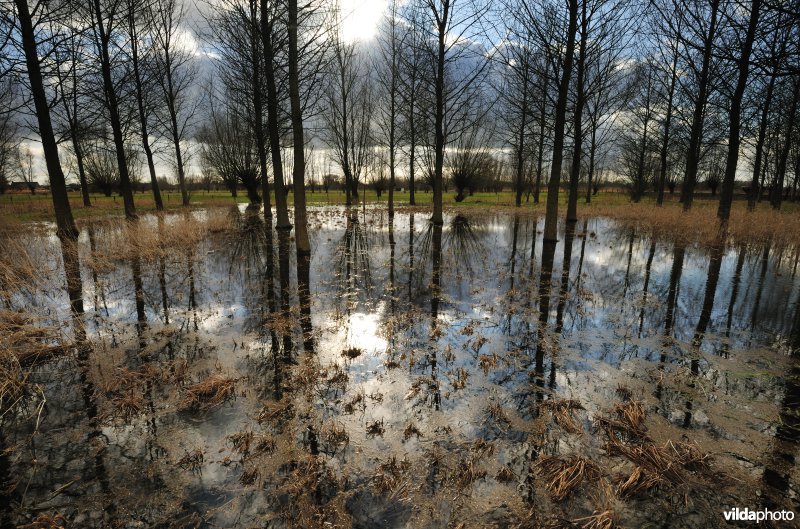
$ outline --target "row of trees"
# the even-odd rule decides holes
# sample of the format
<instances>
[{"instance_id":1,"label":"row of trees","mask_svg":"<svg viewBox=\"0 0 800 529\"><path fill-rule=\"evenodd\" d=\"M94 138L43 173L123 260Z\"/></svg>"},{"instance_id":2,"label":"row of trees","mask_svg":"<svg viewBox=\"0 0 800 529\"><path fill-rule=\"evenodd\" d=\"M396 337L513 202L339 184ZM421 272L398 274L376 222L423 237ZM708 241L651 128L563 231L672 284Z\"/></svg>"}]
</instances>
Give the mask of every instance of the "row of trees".
<instances>
[{"instance_id":1,"label":"row of trees","mask_svg":"<svg viewBox=\"0 0 800 529\"><path fill-rule=\"evenodd\" d=\"M390 2L376 41L346 41L341 31L341 10L335 1L318 0L302 4L287 0L223 0L208 6L201 34L207 48L186 45L193 38L178 0L94 0L90 3L3 1L1 72L11 95L2 98L2 115L36 115L52 184L63 188L59 155L72 157L87 202L92 152L112 153L127 216L135 217L130 175L137 158L146 161L155 202L162 208L153 152L167 150L186 205L186 142L197 142L204 179L219 179L232 190L243 186L252 204L262 203L270 216L274 196L278 229L290 227L286 195L290 183L295 192L295 225L303 217L306 162L312 145L322 145L342 174L348 204L359 201L359 185L371 180L388 190L391 214L398 180L408 181L412 205L419 180L433 189L433 223L441 223L445 181L453 182L459 200L470 190L509 174L520 206L527 190L538 203L542 185L548 188L546 239L554 238L560 188L568 188L566 220L576 221L579 195L589 202L601 171L628 180L634 202L653 188L658 205L680 183L682 207L690 209L698 181L720 191L719 217L727 220L737 179L746 178L750 208L765 195L777 209L789 188L796 193L800 171L800 132L795 125L800 89L800 1L654 0L645 5L627 0L418 0ZM0 124L0 139L19 137L12 119Z\"/></svg>"},{"instance_id":2,"label":"row of trees","mask_svg":"<svg viewBox=\"0 0 800 529\"><path fill-rule=\"evenodd\" d=\"M85 205L89 205L88 186L93 174L115 174L128 219L136 219L131 173L136 151L145 153L156 208L163 209L152 148L157 140L173 147L172 160L184 206L190 203L186 183L186 158L184 144L194 133L195 119L201 98L195 51L185 42L192 37L184 22L184 5L176 0L94 0L90 2L5 0L0 10L0 79L10 87L22 86L18 96L10 89L0 101L3 177L8 165L5 156L17 139L15 115L36 117L36 123L28 125L41 139L57 217L59 236L73 238L77 235L67 196L60 144L67 145L76 163ZM311 61L305 47L314 42L313 32L305 31L318 8L314 5L298 6L296 0L281 1L250 2L250 32L255 72L251 86L256 111L251 121L258 141L257 150L261 161L260 174L267 176L263 120L266 114L270 139L281 137L278 94L287 94L290 129L295 143L294 166L296 243L299 255L310 252L305 226L304 189L304 132L300 88L304 71L300 64ZM276 148L272 148L279 230L291 230L281 176L282 161ZM285 77L277 78L273 67L281 56L287 64ZM271 215L266 177L262 179L267 215ZM261 101L266 98L266 113Z\"/></svg>"},{"instance_id":3,"label":"row of trees","mask_svg":"<svg viewBox=\"0 0 800 529\"><path fill-rule=\"evenodd\" d=\"M457 190L456 201L463 198L465 189L480 187L479 181L492 181L499 167L512 176L518 206L527 190L537 200L547 172L550 217L556 219L558 189L568 187L567 220L576 221L581 182L585 184L585 202L590 202L600 172L628 182L634 202L652 188L660 205L666 192L680 186L683 207L691 208L697 183L706 182L714 195L720 189L720 218L727 218L737 177L749 195L751 208L764 194L779 208L787 187L797 192L800 156L796 126L798 73L798 2L774 5L728 1L662 0L643 5L625 0L588 0L584 1L506 0L498 11L478 0L420 0L399 5L392 1L376 42L344 42L334 16L328 18L316 76L321 88L306 96L316 102L309 114L316 139L325 144L344 178L348 204L358 200L360 183L376 182L390 191L389 210L398 173L411 187L411 204L420 178L434 190L433 222L440 222L443 185L449 180ZM226 118L231 114L254 115L253 110L231 96L231 87L225 84ZM241 74L241 50L227 46L225 63ZM231 42L230 34L220 33L216 40ZM246 144L259 144L245 136L239 139ZM242 19L236 28L246 27L246 11ZM384 166L390 183L384 185ZM374 169L376 156L383 164ZM554 222L546 230L553 235Z\"/></svg>"}]
</instances>

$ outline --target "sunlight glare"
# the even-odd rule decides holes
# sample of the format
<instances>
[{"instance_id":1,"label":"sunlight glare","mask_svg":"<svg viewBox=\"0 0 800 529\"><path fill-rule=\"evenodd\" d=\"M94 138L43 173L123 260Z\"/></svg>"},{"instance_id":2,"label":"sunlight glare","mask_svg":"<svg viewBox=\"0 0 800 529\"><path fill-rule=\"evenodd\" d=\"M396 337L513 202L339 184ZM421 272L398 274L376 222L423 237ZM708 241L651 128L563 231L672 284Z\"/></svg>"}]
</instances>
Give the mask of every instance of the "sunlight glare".
<instances>
[{"instance_id":1,"label":"sunlight glare","mask_svg":"<svg viewBox=\"0 0 800 529\"><path fill-rule=\"evenodd\" d=\"M360 313L355 313L350 316L349 327L350 332L349 341L354 345L369 353L375 354L384 352L388 346L388 342L379 335L379 314L375 313L368 314Z\"/></svg>"},{"instance_id":2,"label":"sunlight glare","mask_svg":"<svg viewBox=\"0 0 800 529\"><path fill-rule=\"evenodd\" d=\"M341 0L340 5L342 25L342 37L345 42L351 42L359 40L364 41L370 40L376 35L379 23L382 16L387 7L387 0Z\"/></svg>"}]
</instances>

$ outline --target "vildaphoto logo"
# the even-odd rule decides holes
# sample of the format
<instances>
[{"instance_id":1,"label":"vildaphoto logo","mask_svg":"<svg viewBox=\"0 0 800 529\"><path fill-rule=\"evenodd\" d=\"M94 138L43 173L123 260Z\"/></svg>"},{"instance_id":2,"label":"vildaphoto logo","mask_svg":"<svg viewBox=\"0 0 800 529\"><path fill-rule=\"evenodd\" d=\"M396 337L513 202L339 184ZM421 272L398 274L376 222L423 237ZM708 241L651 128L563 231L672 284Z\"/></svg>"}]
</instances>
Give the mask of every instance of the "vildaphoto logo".
<instances>
[{"instance_id":1,"label":"vildaphoto logo","mask_svg":"<svg viewBox=\"0 0 800 529\"><path fill-rule=\"evenodd\" d=\"M748 508L737 508L722 512L726 521L747 521L759 523L763 521L792 521L795 517L795 512L783 510L777 511L771 511L767 509L759 510L752 510Z\"/></svg>"}]
</instances>

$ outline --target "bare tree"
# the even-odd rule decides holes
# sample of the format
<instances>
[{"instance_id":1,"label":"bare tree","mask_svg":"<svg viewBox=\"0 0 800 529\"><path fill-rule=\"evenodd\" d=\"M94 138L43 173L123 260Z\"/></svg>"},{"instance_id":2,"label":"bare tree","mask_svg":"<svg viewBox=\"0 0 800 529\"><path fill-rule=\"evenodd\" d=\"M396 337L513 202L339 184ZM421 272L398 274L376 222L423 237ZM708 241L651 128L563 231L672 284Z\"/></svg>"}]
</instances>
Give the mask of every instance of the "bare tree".
<instances>
[{"instance_id":1,"label":"bare tree","mask_svg":"<svg viewBox=\"0 0 800 529\"><path fill-rule=\"evenodd\" d=\"M237 195L237 188L240 183L245 188L251 205L261 204L261 198L258 194L259 183L258 158L256 142L251 130L245 123L240 111L236 107L238 99L234 97L223 97L226 109L219 111L212 103L210 121L202 127L198 136L202 146L200 156L202 165L213 170L235 199Z\"/></svg>"},{"instance_id":2,"label":"bare tree","mask_svg":"<svg viewBox=\"0 0 800 529\"><path fill-rule=\"evenodd\" d=\"M631 180L631 198L634 203L639 202L645 192L650 179L647 169L653 142L650 133L655 117L655 98L654 77L655 73L652 61L648 57L637 64L630 80L634 95L631 100L627 119L625 125L626 131L623 135L628 136L628 144L635 145L634 149L627 149L635 151L635 163L628 164L632 171L629 176Z\"/></svg>"},{"instance_id":3,"label":"bare tree","mask_svg":"<svg viewBox=\"0 0 800 529\"><path fill-rule=\"evenodd\" d=\"M384 100L380 106L379 119L379 130L383 131L382 137L384 145L388 151L389 178L388 187L388 210L390 219L394 216L394 192L396 184L396 160L400 137L400 84L401 50L405 44L404 37L408 34L401 31L399 25L397 0L392 0L382 25L380 37L381 53L380 63L377 68L378 76L384 96Z\"/></svg>"},{"instance_id":4,"label":"bare tree","mask_svg":"<svg viewBox=\"0 0 800 529\"><path fill-rule=\"evenodd\" d=\"M18 153L20 142L19 127L14 118L14 110L15 88L14 84L9 77L0 81L0 194L4 194L10 182L16 155Z\"/></svg>"},{"instance_id":5,"label":"bare tree","mask_svg":"<svg viewBox=\"0 0 800 529\"><path fill-rule=\"evenodd\" d=\"M489 64L482 48L477 41L484 30L483 25L491 4L475 0L420 0L419 8L424 15L420 17L420 26L416 29L427 37L425 41L427 52L433 68L433 80L429 89L432 94L433 106L434 135L432 176L433 198L433 209L432 222L436 225L443 224L443 172L446 145L458 139L468 121L463 119L462 109L469 107L468 103L481 89L487 73Z\"/></svg>"},{"instance_id":6,"label":"bare tree","mask_svg":"<svg viewBox=\"0 0 800 529\"><path fill-rule=\"evenodd\" d=\"M152 43L141 36L147 35L153 31L152 25L153 19L150 4L141 0L127 0L126 28L130 42L129 52L132 70L141 141L148 168L152 193L157 210L161 211L164 207L156 174L154 159L150 136L150 124L156 104L153 96L156 86L156 78L160 72L152 65L155 51Z\"/></svg>"},{"instance_id":7,"label":"bare tree","mask_svg":"<svg viewBox=\"0 0 800 529\"><path fill-rule=\"evenodd\" d=\"M32 149L28 146L23 147L20 145L17 151L16 156L17 161L16 166L16 173L26 185L32 195L35 195L37 184L34 173L34 157Z\"/></svg>"},{"instance_id":8,"label":"bare tree","mask_svg":"<svg viewBox=\"0 0 800 529\"><path fill-rule=\"evenodd\" d=\"M681 200L685 211L692 207L694 190L697 180L698 168L701 156L704 123L711 84L712 59L719 26L719 19L721 0L681 0L681 7L675 10L679 17L685 17L689 21L682 24L682 30L674 35L681 40L686 51L686 62L692 70L697 91L692 93L693 109L690 134L687 148L685 172L681 192ZM699 51L700 57L695 57L695 50Z\"/></svg>"},{"instance_id":9,"label":"bare tree","mask_svg":"<svg viewBox=\"0 0 800 529\"><path fill-rule=\"evenodd\" d=\"M724 225L729 220L734 189L734 185L740 150L741 140L740 136L742 99L744 95L750 71L750 57L756 36L756 32L761 11L761 0L752 0L745 32L741 44L739 55L736 61L737 65L737 76L735 89L730 99L728 148L724 174L722 181L721 195L717 215Z\"/></svg>"},{"instance_id":10,"label":"bare tree","mask_svg":"<svg viewBox=\"0 0 800 529\"><path fill-rule=\"evenodd\" d=\"M184 16L184 6L176 0L164 0L155 4L153 11L156 53L155 60L158 70L157 76L165 106L166 115L158 116L162 129L172 141L175 153L175 166L183 205L186 206L190 203L185 181L185 154L180 143L188 137L197 104L191 93L196 76L196 69L193 63L191 54L178 42L181 22Z\"/></svg>"},{"instance_id":11,"label":"bare tree","mask_svg":"<svg viewBox=\"0 0 800 529\"><path fill-rule=\"evenodd\" d=\"M653 26L657 28L657 47L660 60L657 64L660 68L662 74L657 77L657 88L660 88L660 98L666 101L666 107L663 112L661 144L660 151L660 165L656 195L656 205L663 205L665 186L669 182L675 182L668 178L668 157L673 124L675 94L679 76L678 65L680 54L680 43L678 38L672 34L672 30L680 35L683 21L678 15L674 26L669 24L673 13L667 7L675 8L674 4L663 6L653 21Z\"/></svg>"},{"instance_id":12,"label":"bare tree","mask_svg":"<svg viewBox=\"0 0 800 529\"><path fill-rule=\"evenodd\" d=\"M115 148L120 180L120 191L123 198L126 217L130 219L137 218L131 187L130 175L125 154L125 140L117 86L112 70L116 51L125 44L126 39L122 29L125 16L125 5L122 0L93 0L88 7L92 22L94 42L101 70L103 85L103 101L108 112L108 118L112 131Z\"/></svg>"},{"instance_id":13,"label":"bare tree","mask_svg":"<svg viewBox=\"0 0 800 529\"><path fill-rule=\"evenodd\" d=\"M5 40L17 48L15 56L24 58L24 65L35 110L38 126L38 131L42 144L48 173L56 219L58 237L76 240L78 235L68 198L64 174L60 162L58 148L52 124L40 55L39 43L54 36L42 30L42 21L48 17L58 18L59 13L52 13L49 3L35 2L32 10L26 0L14 0L15 12L3 6L1 12L4 26L8 28L19 27L19 41L11 43L10 39ZM3 57L0 61L0 66L12 62L4 49ZM32 13L37 15L38 19L34 19Z\"/></svg>"},{"instance_id":14,"label":"bare tree","mask_svg":"<svg viewBox=\"0 0 800 529\"><path fill-rule=\"evenodd\" d=\"M558 95L555 111L553 150L550 179L548 183L548 194L543 239L548 242L556 242L557 235L558 198L562 166L567 104L568 95L572 70L578 19L578 0L569 0L567 12L568 19L566 31L563 38L565 49L563 56L563 61L560 65L560 75ZM552 45L548 41L547 45Z\"/></svg>"},{"instance_id":15,"label":"bare tree","mask_svg":"<svg viewBox=\"0 0 800 529\"><path fill-rule=\"evenodd\" d=\"M429 65L425 60L426 52L424 45L424 37L417 29L420 23L420 10L411 6L405 12L403 40L405 44L400 55L400 66L399 87L402 104L403 124L403 142L407 145L408 157L409 204L413 206L416 202L416 174L417 148L427 126L426 121L421 114L421 109L426 107L426 102L422 91L423 81L427 74Z\"/></svg>"},{"instance_id":16,"label":"bare tree","mask_svg":"<svg viewBox=\"0 0 800 529\"><path fill-rule=\"evenodd\" d=\"M359 201L358 187L367 170L372 148L371 128L373 115L373 105L369 74L365 67L366 63L358 51L355 42L346 43L342 41L339 27L332 30L329 68L328 75L330 80L324 92L325 109L323 115L326 125L325 137L335 160L342 170L345 178L346 206Z\"/></svg>"},{"instance_id":17,"label":"bare tree","mask_svg":"<svg viewBox=\"0 0 800 529\"><path fill-rule=\"evenodd\" d=\"M496 55L502 69L503 83L498 92L508 119L507 133L509 142L513 151L515 169L514 186L516 207L520 207L525 188L527 157L535 153L528 143L534 139L530 124L536 102L533 94L536 88L536 37L530 26L525 23L524 17L515 16L514 2L506 2L503 7L512 14L507 31L506 41L499 47ZM544 100L546 94L540 93L540 99Z\"/></svg>"},{"instance_id":18,"label":"bare tree","mask_svg":"<svg viewBox=\"0 0 800 529\"><path fill-rule=\"evenodd\" d=\"M60 104L52 109L57 113L59 107L63 113L58 128L63 129L61 133L68 137L75 161L82 194L83 206L90 207L89 189L84 166L84 155L81 143L91 127L90 115L84 110L90 101L86 94L86 79L92 71L84 60L87 44L80 20L72 12L66 21L56 21L67 33L63 42L54 51L53 55L56 65L54 72L58 80L57 87L57 99Z\"/></svg>"}]
</instances>

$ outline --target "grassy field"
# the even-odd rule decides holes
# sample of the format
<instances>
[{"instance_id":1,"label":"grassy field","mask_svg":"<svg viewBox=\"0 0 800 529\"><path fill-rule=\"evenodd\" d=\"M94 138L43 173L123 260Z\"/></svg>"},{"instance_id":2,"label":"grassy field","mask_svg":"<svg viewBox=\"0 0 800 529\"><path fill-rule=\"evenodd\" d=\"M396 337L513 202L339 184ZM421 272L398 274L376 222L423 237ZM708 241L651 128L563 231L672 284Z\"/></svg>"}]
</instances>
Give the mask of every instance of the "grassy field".
<instances>
[{"instance_id":1,"label":"grassy field","mask_svg":"<svg viewBox=\"0 0 800 529\"><path fill-rule=\"evenodd\" d=\"M0 226L32 221L51 221L54 217L51 195L43 193L32 195L26 193L0 194ZM92 207L83 207L80 193L74 191L70 196L73 214L77 220L89 218L123 216L123 200L117 196L107 197L101 194L91 194ZM444 202L447 208L466 208L508 206L514 206L514 193L509 190L497 193L476 193L460 203L455 202L453 192L445 193ZM191 207L225 206L247 202L246 195L240 194L236 200L226 191L200 192L191 194ZM593 197L590 205L585 204L583 195L579 202L579 210L590 211L616 206L625 206L631 203L626 192L604 191ZM308 204L312 206L344 205L345 194L339 190L328 193L314 192L307 195ZM149 193L138 193L134 196L137 212L144 213L156 211L153 199ZM166 210L176 210L181 208L179 192L168 192L163 194ZM386 191L379 198L373 190L367 190L365 194L367 204L386 204L388 199ZM697 209L716 209L717 200L700 195L695 203ZM432 202L432 192L416 192L416 206L429 207ZM539 205L534 204L533 197L522 203L525 209L543 210L547 194L542 192ZM409 192L395 192L395 203L399 208L409 204ZM678 207L677 196L667 196L667 206ZM642 200L641 206L654 205L654 198L647 197ZM786 204L785 210L795 212L799 211L796 204ZM745 207L742 199L735 204L735 209ZM566 204L566 193L563 193L561 203ZM291 206L293 196L290 192L288 199ZM764 203L759 208L768 209L768 204Z\"/></svg>"}]
</instances>

